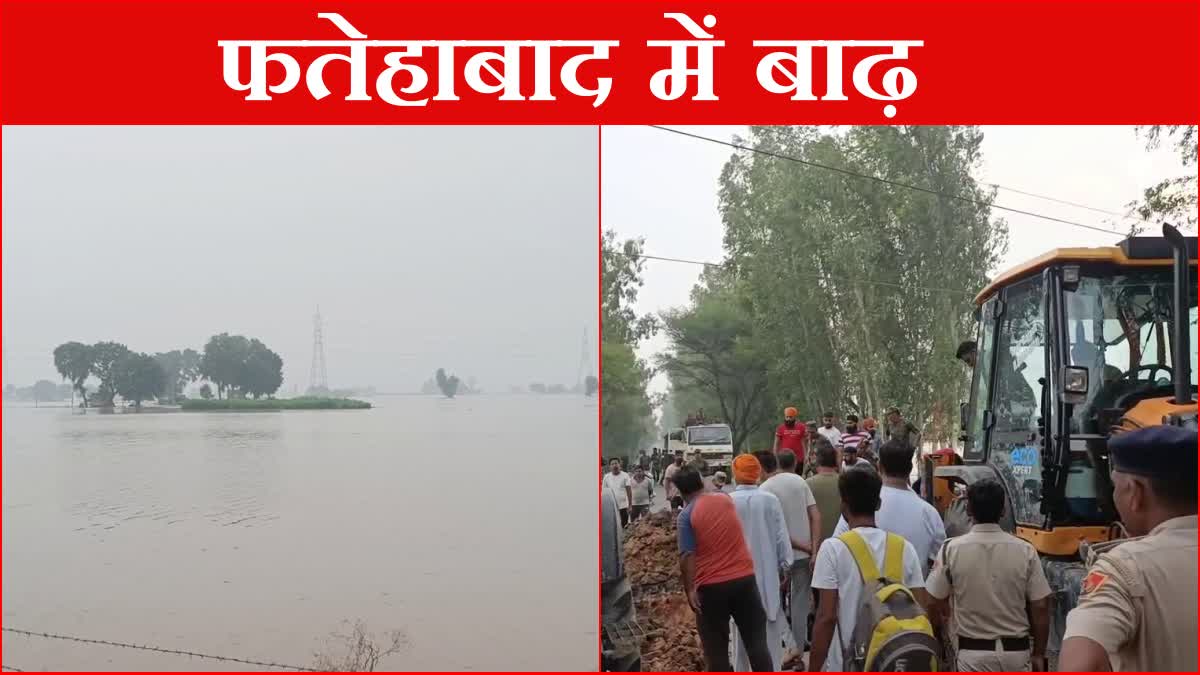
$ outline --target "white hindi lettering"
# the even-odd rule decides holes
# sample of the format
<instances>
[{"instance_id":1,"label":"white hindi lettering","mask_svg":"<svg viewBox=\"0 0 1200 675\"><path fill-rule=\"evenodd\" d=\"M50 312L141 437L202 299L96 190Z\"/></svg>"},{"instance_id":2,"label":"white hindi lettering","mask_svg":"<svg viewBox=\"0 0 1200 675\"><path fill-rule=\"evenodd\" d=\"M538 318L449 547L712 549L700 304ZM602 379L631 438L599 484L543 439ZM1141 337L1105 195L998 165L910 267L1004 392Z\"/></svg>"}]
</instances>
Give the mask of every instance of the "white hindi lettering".
<instances>
[{"instance_id":1,"label":"white hindi lettering","mask_svg":"<svg viewBox=\"0 0 1200 675\"><path fill-rule=\"evenodd\" d=\"M653 40L645 42L649 47L668 47L670 51L670 67L658 71L650 79L650 89L654 96L661 100L677 100L687 92L689 79L694 77L696 81L696 92L690 100L703 101L719 101L713 90L713 65L715 48L724 46L724 41L715 40L704 28L712 28L716 23L716 18L712 15L703 16L704 29L688 16L680 13L665 13L664 18L672 19L685 28L694 39L688 40ZM689 67L689 50L696 50L696 64L694 68Z\"/></svg>"},{"instance_id":2,"label":"white hindi lettering","mask_svg":"<svg viewBox=\"0 0 1200 675\"><path fill-rule=\"evenodd\" d=\"M768 92L778 94L791 94L791 99L798 101L813 101L818 99L813 90L813 49L822 47L826 53L826 92L819 100L844 101L848 99L843 92L843 49L889 47L892 52L869 56L858 62L852 72L852 83L858 92L870 99L884 101L899 101L907 98L915 92L917 84L916 75L909 68L897 65L887 71L882 78L884 93L877 92L870 86L870 71L878 64L886 60L907 59L910 47L923 47L923 41L786 41L765 40L752 42L755 47L787 48L787 51L772 51L758 62L756 73L759 84ZM896 115L896 107L890 103L883 108L884 115L890 119ZM781 82L776 75L781 75L787 82Z\"/></svg>"},{"instance_id":3,"label":"white hindi lettering","mask_svg":"<svg viewBox=\"0 0 1200 675\"><path fill-rule=\"evenodd\" d=\"M395 106L425 106L430 101L460 101L456 91L456 47L472 50L486 48L467 57L463 66L463 78L469 89L482 94L497 94L500 101L554 101L552 48L589 51L568 56L559 69L558 82L570 95L592 99L592 107L602 106L611 91L612 78L595 76L596 87L589 88L579 82L579 70L587 61L608 59L611 49L619 46L619 42L594 40L506 41L370 40L338 13L319 13L317 17L331 21L348 39L342 40L220 40L224 82L234 91L245 92L247 101L270 101L273 94L285 94L295 89L302 77L313 99L321 100L332 94L324 81L324 69L332 61L342 61L349 65L350 81L346 101L370 101L367 55L368 48L391 48L382 60L386 67L375 80L375 92L382 101ZM526 49L533 51L534 91L528 98L521 91L520 72L521 52ZM284 52L282 48L339 48L348 51L322 54L304 69L297 58ZM431 83L430 74L422 67L405 59L419 59L425 55L425 48L435 51L437 59L435 94L419 97ZM268 79L268 63L278 63L284 68L283 79L272 84ZM249 51L248 81L241 79L242 49ZM498 83L488 83L485 74Z\"/></svg>"}]
</instances>

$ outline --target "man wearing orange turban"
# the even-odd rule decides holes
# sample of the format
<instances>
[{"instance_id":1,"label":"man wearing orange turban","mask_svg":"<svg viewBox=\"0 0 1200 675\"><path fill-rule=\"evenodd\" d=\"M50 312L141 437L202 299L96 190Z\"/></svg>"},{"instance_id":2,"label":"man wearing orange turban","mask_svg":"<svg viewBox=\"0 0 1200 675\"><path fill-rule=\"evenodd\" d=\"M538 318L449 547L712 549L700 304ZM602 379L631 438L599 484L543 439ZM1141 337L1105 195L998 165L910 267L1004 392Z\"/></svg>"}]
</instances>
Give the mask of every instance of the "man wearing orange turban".
<instances>
[{"instance_id":1,"label":"man wearing orange turban","mask_svg":"<svg viewBox=\"0 0 1200 675\"><path fill-rule=\"evenodd\" d=\"M789 572L794 560L791 541L780 501L773 493L759 489L758 482L763 472L762 463L753 454L743 454L736 457L732 467L736 484L732 497L754 565L757 590L766 616L766 639L775 672L781 669L783 633L787 626L787 616L782 607L781 584ZM734 631L734 671L751 671L750 658L740 636ZM762 453L774 460L773 453Z\"/></svg>"},{"instance_id":2,"label":"man wearing orange turban","mask_svg":"<svg viewBox=\"0 0 1200 675\"><path fill-rule=\"evenodd\" d=\"M759 477L761 476L761 466L759 462L752 454L745 453L737 456L733 463L733 471L736 485L740 486L745 485L757 485Z\"/></svg>"},{"instance_id":3,"label":"man wearing orange turban","mask_svg":"<svg viewBox=\"0 0 1200 675\"><path fill-rule=\"evenodd\" d=\"M787 407L784 411L784 421L776 430L773 452L778 452L785 449L792 450L797 457L805 457L807 426L802 422L798 421L798 410L794 407Z\"/></svg>"}]
</instances>

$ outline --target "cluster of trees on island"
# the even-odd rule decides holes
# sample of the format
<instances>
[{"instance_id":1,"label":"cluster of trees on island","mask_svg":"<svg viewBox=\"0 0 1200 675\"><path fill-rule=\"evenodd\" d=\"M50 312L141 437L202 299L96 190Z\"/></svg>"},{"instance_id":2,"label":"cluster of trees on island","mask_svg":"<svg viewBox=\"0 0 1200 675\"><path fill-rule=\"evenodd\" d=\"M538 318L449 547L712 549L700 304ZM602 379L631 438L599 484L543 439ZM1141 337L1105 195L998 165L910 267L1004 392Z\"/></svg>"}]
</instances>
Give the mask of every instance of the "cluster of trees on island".
<instances>
[{"instance_id":1,"label":"cluster of trees on island","mask_svg":"<svg viewBox=\"0 0 1200 675\"><path fill-rule=\"evenodd\" d=\"M439 393L448 398L453 398L457 395L465 395L482 393L474 377L469 377L465 383L456 376L447 374L444 368L439 368L432 378L424 382L421 388L421 394L430 395Z\"/></svg>"},{"instance_id":2,"label":"cluster of trees on island","mask_svg":"<svg viewBox=\"0 0 1200 675\"><path fill-rule=\"evenodd\" d=\"M211 398L215 392L216 399L272 397L282 384L282 358L259 340L223 333L210 338L202 352L187 349L151 354L136 352L118 342L102 342L91 344L68 342L55 347L53 357L56 370L82 399L82 405L112 406L117 396L137 407L151 399L166 403L180 401L186 386L197 381L205 381L200 390L201 398ZM88 396L88 385L91 380L98 382L92 396Z\"/></svg>"}]
</instances>

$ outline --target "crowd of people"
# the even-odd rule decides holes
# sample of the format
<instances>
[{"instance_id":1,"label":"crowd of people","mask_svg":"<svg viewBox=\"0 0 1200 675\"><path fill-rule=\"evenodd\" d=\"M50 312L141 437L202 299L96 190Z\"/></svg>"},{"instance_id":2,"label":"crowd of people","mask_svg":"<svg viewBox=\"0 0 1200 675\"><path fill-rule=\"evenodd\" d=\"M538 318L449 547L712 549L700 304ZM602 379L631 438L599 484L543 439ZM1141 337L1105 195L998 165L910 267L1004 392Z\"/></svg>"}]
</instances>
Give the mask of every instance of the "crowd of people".
<instances>
[{"instance_id":1,"label":"crowd of people","mask_svg":"<svg viewBox=\"0 0 1200 675\"><path fill-rule=\"evenodd\" d=\"M741 454L732 463L732 492L679 453L640 455L630 479L615 459L603 481L623 496L622 521L639 517L660 485L677 519L682 582L697 625L708 671L780 671L786 642L808 656L806 667L813 671L863 670L869 659L901 658L873 651L871 640L884 624L864 625L887 612L902 612L890 624L911 632L908 669L975 671L1046 670L1051 590L1034 546L1002 530L999 523L1005 507L1005 487L990 479L969 484L964 497L973 525L968 533L948 540L941 516L909 484L920 433L893 407L882 424L848 415L841 429L827 412L820 423L799 421L796 408L787 408L772 450ZM1058 665L1060 670L1193 670L1197 665L1197 517L1197 432L1175 427L1156 427L1115 436L1109 443L1117 509L1128 532L1141 538L1112 549L1087 574L1078 605L1068 616ZM943 636L956 647L956 664L941 664L938 646Z\"/></svg>"}]
</instances>

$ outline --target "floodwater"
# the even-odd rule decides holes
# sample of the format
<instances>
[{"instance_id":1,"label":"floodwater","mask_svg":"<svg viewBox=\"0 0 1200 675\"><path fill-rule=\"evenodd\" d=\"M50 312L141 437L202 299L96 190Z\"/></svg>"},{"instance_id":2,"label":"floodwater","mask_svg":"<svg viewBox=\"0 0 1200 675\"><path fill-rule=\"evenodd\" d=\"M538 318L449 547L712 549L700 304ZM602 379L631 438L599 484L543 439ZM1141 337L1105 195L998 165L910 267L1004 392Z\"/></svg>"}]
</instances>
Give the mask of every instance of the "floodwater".
<instances>
[{"instance_id":1,"label":"floodwater","mask_svg":"<svg viewBox=\"0 0 1200 675\"><path fill-rule=\"evenodd\" d=\"M596 401L569 396L483 396L455 399L401 396L375 398L375 410L257 413L73 414L66 408L3 408L3 627L311 667L316 653L341 656L346 646L330 637L357 620L383 644L388 631L404 631L405 650L379 663L379 670L593 670L597 669ZM253 666L7 634L3 635L3 664L26 670L245 670Z\"/></svg>"}]
</instances>

